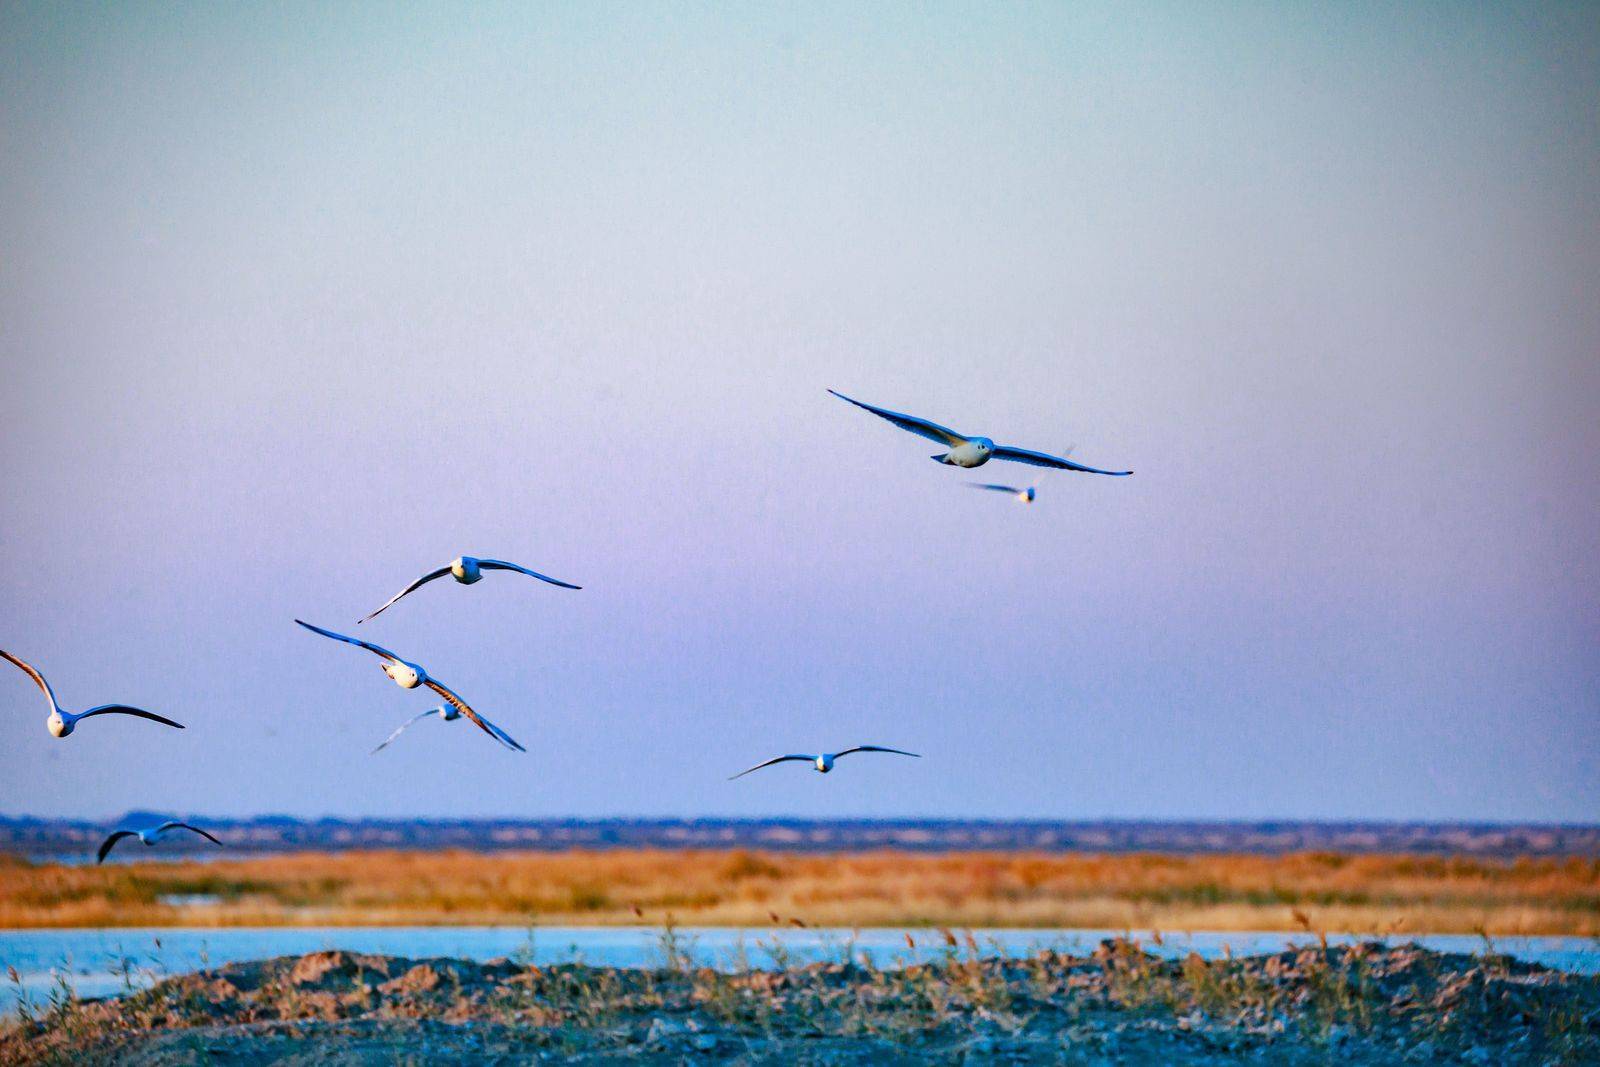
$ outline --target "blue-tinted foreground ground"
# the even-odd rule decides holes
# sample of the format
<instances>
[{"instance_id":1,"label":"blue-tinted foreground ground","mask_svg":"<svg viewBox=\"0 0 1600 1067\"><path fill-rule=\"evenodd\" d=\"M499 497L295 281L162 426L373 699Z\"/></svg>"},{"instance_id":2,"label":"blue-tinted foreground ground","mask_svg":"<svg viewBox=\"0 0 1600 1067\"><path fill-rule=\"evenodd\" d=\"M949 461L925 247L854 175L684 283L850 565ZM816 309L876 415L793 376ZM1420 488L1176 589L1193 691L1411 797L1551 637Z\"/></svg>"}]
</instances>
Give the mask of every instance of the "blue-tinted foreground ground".
<instances>
[{"instance_id":1,"label":"blue-tinted foreground ground","mask_svg":"<svg viewBox=\"0 0 1600 1067\"><path fill-rule=\"evenodd\" d=\"M0 1029L0 1064L112 1063L137 1065L479 1063L739 1062L841 1064L947 1062L1259 1064L1530 1063L1600 1062L1600 975L1567 973L1495 953L1443 953L1416 945L1307 943L1253 955L1201 955L1222 941L1138 943L1121 938L1073 948L1088 933L1058 935L1061 946L1010 957L1020 941L935 931L930 945L881 931L859 938L805 931L741 945L735 930L699 931L720 945L695 944L693 931L543 931L551 945L518 945L511 931L427 930L425 936L514 949L485 961L329 950L218 965L137 988L145 978L128 974L123 994L86 1000L64 983L40 999L27 995ZM646 967L539 962L567 957L578 934L596 934L593 955L656 960ZM404 936L406 931L305 931L334 940ZM234 930L241 952L263 931Z\"/></svg>"},{"instance_id":2,"label":"blue-tinted foreground ground","mask_svg":"<svg viewBox=\"0 0 1600 1067\"><path fill-rule=\"evenodd\" d=\"M542 965L579 962L596 966L638 968L663 964L663 929L653 927L527 928L503 927L358 927L354 928L212 928L0 930L0 1014L14 1011L21 997L41 1001L65 982L79 997L103 997L145 987L159 979L231 963L336 949L388 956L460 958L481 961L507 956ZM853 962L892 966L938 959L949 948L940 933L926 929L747 929L708 927L677 929L684 951L694 962L727 971L788 963ZM1408 939L1437 952L1462 954L1505 953L1520 961L1578 974L1600 974L1600 940L1562 937L1523 937L1492 941L1464 935L1433 935ZM1205 959L1279 952L1289 946L1317 943L1310 935L1261 932L1195 932L1141 938L1141 946L1156 956L1178 960L1193 952ZM984 956L1027 957L1043 949L1082 955L1123 930L974 930L970 933ZM1330 944L1354 944L1359 938L1329 937Z\"/></svg>"}]
</instances>

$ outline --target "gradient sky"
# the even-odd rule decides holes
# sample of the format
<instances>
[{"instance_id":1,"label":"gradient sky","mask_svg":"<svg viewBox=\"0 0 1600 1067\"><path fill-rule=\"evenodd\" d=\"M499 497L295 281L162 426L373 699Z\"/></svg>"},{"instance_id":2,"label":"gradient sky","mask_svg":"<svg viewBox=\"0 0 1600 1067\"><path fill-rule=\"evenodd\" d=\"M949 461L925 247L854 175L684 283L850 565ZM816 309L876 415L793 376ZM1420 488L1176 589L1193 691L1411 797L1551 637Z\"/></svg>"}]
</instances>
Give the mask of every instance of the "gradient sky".
<instances>
[{"instance_id":1,"label":"gradient sky","mask_svg":"<svg viewBox=\"0 0 1600 1067\"><path fill-rule=\"evenodd\" d=\"M40 666L69 707L128 701L188 722L183 734L127 719L99 719L63 743L44 733L41 697L20 671L0 671L0 812L100 817L137 807L222 814L1311 817L1592 820L1600 806L1600 20L1587 5L820 5L6 5L0 31L0 645ZM466 725L423 724L378 758L366 752L431 697L394 688L369 655L298 630L294 616L344 630L414 577L462 552L512 559L587 586L574 594L513 577L426 587L362 631L426 666L531 749L507 754ZM962 488L964 480L1028 480L1030 467L940 468L924 442L829 397L826 387L1013 443L1138 472L1126 480L1048 473L1032 509ZM826 779L789 767L728 783L724 777L770 754L866 742L912 748L924 761L866 757Z\"/></svg>"}]
</instances>

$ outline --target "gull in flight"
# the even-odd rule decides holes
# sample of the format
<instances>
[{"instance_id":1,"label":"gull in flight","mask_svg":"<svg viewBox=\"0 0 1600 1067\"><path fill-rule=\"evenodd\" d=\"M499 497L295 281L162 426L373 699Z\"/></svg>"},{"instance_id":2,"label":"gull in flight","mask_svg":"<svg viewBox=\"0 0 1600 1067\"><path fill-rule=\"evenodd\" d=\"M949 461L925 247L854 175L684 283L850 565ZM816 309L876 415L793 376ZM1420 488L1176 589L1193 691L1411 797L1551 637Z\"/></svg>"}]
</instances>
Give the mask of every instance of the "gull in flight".
<instances>
[{"instance_id":1,"label":"gull in flight","mask_svg":"<svg viewBox=\"0 0 1600 1067\"><path fill-rule=\"evenodd\" d=\"M61 708L50 686L40 672L19 658L0 649L0 657L16 665L36 683L46 696L51 709L46 723L50 733L58 738L65 738L71 734L80 720L94 716L109 714L121 714L139 717L180 729L185 729L181 724L142 709L120 704L111 704L99 706L78 714L73 714Z\"/></svg>"},{"instance_id":2,"label":"gull in flight","mask_svg":"<svg viewBox=\"0 0 1600 1067\"><path fill-rule=\"evenodd\" d=\"M1030 504L1036 499L1036 486L1030 486L1023 488L1000 484L986 483L968 483L971 488L1007 493L1023 503Z\"/></svg>"},{"instance_id":3,"label":"gull in flight","mask_svg":"<svg viewBox=\"0 0 1600 1067\"><path fill-rule=\"evenodd\" d=\"M436 716L445 722L453 722L462 717L462 713L455 707L449 704L441 704L435 707L420 713L397 728L389 737L373 750L371 754L375 754L390 745L409 727L427 717Z\"/></svg>"},{"instance_id":4,"label":"gull in flight","mask_svg":"<svg viewBox=\"0 0 1600 1067\"><path fill-rule=\"evenodd\" d=\"M518 751L526 751L521 745L470 707L453 691L428 675L420 665L402 659L395 654L381 647L363 640L339 634L296 619L297 624L318 634L371 651L383 660L382 669L396 684L405 689L414 689L420 685L429 688L500 743Z\"/></svg>"},{"instance_id":5,"label":"gull in flight","mask_svg":"<svg viewBox=\"0 0 1600 1067\"><path fill-rule=\"evenodd\" d=\"M379 608L358 622L363 623L375 617L402 598L429 582L451 574L458 583L470 586L483 578L483 571L498 570L514 571L562 588L577 590L581 587L536 572L506 561L461 556L449 563L417 579Z\"/></svg>"},{"instance_id":6,"label":"gull in flight","mask_svg":"<svg viewBox=\"0 0 1600 1067\"><path fill-rule=\"evenodd\" d=\"M97 853L97 864L102 864L117 842L127 837L135 837L146 846L151 846L172 830L187 830L204 837L220 847L222 842L206 831L186 823L175 821L168 821L158 826L141 830L119 830L109 835L100 846Z\"/></svg>"},{"instance_id":7,"label":"gull in flight","mask_svg":"<svg viewBox=\"0 0 1600 1067\"><path fill-rule=\"evenodd\" d=\"M901 428L946 446L949 450L930 457L942 463L967 468L980 467L991 459L1007 460L1043 467L1114 476L1125 476L1133 472L1103 470L1079 464L1065 458L1011 446L997 445L989 438L980 436L966 436L922 418L901 414L858 401L830 389L832 395L879 416Z\"/></svg>"},{"instance_id":8,"label":"gull in flight","mask_svg":"<svg viewBox=\"0 0 1600 1067\"><path fill-rule=\"evenodd\" d=\"M845 755L857 752L867 752L890 753L920 758L918 754L891 748L869 745L861 745L837 753L805 754L792 754L776 757L751 767L728 779L732 780L763 768L787 761L796 761L810 763L817 772L826 774L832 771L836 760Z\"/></svg>"}]
</instances>

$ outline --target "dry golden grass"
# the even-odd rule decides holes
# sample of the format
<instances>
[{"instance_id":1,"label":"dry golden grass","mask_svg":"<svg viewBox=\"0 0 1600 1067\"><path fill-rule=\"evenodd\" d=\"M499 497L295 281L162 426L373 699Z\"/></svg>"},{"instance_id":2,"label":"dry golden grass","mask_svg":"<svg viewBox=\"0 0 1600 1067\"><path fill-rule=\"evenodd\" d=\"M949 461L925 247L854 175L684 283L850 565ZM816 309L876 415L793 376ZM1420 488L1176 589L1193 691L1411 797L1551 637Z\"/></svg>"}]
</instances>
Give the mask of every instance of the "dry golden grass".
<instances>
[{"instance_id":1,"label":"dry golden grass","mask_svg":"<svg viewBox=\"0 0 1600 1067\"><path fill-rule=\"evenodd\" d=\"M765 925L778 917L831 926L917 925L1196 930L1293 929L1306 924L1325 931L1358 933L1467 932L1600 936L1600 858L1497 859L1307 853L1278 856L1230 855L963 853L926 855L887 851L825 855L732 851L621 850L505 853L376 851L298 854L196 863L112 863L102 868L38 864L0 856L0 927L170 925L624 924L661 921L669 912L682 924ZM176 903L162 899L186 894L216 897L216 903Z\"/></svg>"}]
</instances>

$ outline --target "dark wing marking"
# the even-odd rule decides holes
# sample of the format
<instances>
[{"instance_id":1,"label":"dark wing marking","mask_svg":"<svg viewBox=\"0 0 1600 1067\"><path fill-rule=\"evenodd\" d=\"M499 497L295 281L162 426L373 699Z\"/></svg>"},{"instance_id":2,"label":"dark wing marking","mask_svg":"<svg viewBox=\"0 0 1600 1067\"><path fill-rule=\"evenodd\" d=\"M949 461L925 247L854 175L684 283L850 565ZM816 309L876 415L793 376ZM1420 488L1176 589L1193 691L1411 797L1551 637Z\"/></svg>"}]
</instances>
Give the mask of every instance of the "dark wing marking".
<instances>
[{"instance_id":1,"label":"dark wing marking","mask_svg":"<svg viewBox=\"0 0 1600 1067\"><path fill-rule=\"evenodd\" d=\"M52 710L59 706L49 685L40 672L21 659L1 649L0 656L18 667L34 680L47 697L52 706Z\"/></svg>"},{"instance_id":2,"label":"dark wing marking","mask_svg":"<svg viewBox=\"0 0 1600 1067\"><path fill-rule=\"evenodd\" d=\"M224 844L207 831L186 823L175 821L169 821L159 828L158 832L164 832L174 829L181 829L191 831L209 840L220 847Z\"/></svg>"},{"instance_id":3,"label":"dark wing marking","mask_svg":"<svg viewBox=\"0 0 1600 1067\"><path fill-rule=\"evenodd\" d=\"M109 835L100 846L97 853L97 865L102 863L117 842L124 838L138 836L134 831L120 830Z\"/></svg>"},{"instance_id":4,"label":"dark wing marking","mask_svg":"<svg viewBox=\"0 0 1600 1067\"><path fill-rule=\"evenodd\" d=\"M837 753L834 759L856 752L874 752L899 754L917 758L921 758L919 754L886 747L870 745L862 745Z\"/></svg>"},{"instance_id":5,"label":"dark wing marking","mask_svg":"<svg viewBox=\"0 0 1600 1067\"><path fill-rule=\"evenodd\" d=\"M971 488L1003 492L1013 494L1019 494L1025 491L1024 489L1006 485L991 483L967 483Z\"/></svg>"},{"instance_id":6,"label":"dark wing marking","mask_svg":"<svg viewBox=\"0 0 1600 1067\"><path fill-rule=\"evenodd\" d=\"M763 768L787 761L815 762L815 757L810 755L790 754L771 759L751 767L729 778L730 781Z\"/></svg>"},{"instance_id":7,"label":"dark wing marking","mask_svg":"<svg viewBox=\"0 0 1600 1067\"><path fill-rule=\"evenodd\" d=\"M583 587L550 577L509 562L497 560L479 559L479 568L494 570L508 570L517 572L530 576L559 587L577 590Z\"/></svg>"},{"instance_id":8,"label":"dark wing marking","mask_svg":"<svg viewBox=\"0 0 1600 1067\"><path fill-rule=\"evenodd\" d=\"M451 572L450 566L445 566L429 573L413 582L372 613L358 621L358 625L374 618L400 599L421 586L433 580L443 577Z\"/></svg>"},{"instance_id":9,"label":"dark wing marking","mask_svg":"<svg viewBox=\"0 0 1600 1067\"><path fill-rule=\"evenodd\" d=\"M183 725L159 715L134 707L117 704L109 704L93 708L75 717L81 719L98 715L109 714L123 714L139 717L163 724L173 728L186 729Z\"/></svg>"},{"instance_id":10,"label":"dark wing marking","mask_svg":"<svg viewBox=\"0 0 1600 1067\"><path fill-rule=\"evenodd\" d=\"M1009 446L996 446L990 458L1018 462L1036 466L1087 473L1115 476L1128 476L1132 471L1115 471L1103 470L1079 464L1067 459L1033 451Z\"/></svg>"},{"instance_id":11,"label":"dark wing marking","mask_svg":"<svg viewBox=\"0 0 1600 1067\"><path fill-rule=\"evenodd\" d=\"M303 621L296 618L296 623L318 634L363 648L389 660L399 663L405 662L395 654L377 645L358 639L333 632Z\"/></svg>"},{"instance_id":12,"label":"dark wing marking","mask_svg":"<svg viewBox=\"0 0 1600 1067\"><path fill-rule=\"evenodd\" d=\"M837 397L887 420L903 429L952 448L966 443L967 439L954 431L925 419L895 412L856 400L830 389L829 393Z\"/></svg>"},{"instance_id":13,"label":"dark wing marking","mask_svg":"<svg viewBox=\"0 0 1600 1067\"><path fill-rule=\"evenodd\" d=\"M487 720L469 706L456 694L447 687L429 677L422 683L458 709L484 731L501 743L515 750L525 752L525 748L502 730Z\"/></svg>"}]
</instances>

